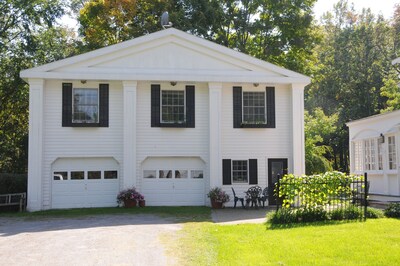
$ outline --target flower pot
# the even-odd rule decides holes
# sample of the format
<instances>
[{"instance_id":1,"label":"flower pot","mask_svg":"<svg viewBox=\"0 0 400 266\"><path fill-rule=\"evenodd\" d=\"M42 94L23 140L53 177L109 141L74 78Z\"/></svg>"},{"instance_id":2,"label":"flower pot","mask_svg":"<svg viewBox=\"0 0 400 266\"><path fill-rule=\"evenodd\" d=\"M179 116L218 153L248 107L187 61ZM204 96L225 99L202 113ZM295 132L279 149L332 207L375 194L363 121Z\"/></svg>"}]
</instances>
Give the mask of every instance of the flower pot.
<instances>
[{"instance_id":1,"label":"flower pot","mask_svg":"<svg viewBox=\"0 0 400 266\"><path fill-rule=\"evenodd\" d=\"M223 204L222 202L214 201L216 200L211 200L211 205L213 209L221 209L223 208Z\"/></svg>"},{"instance_id":2,"label":"flower pot","mask_svg":"<svg viewBox=\"0 0 400 266\"><path fill-rule=\"evenodd\" d=\"M129 208L136 207L137 203L137 201L132 199L125 199L124 202L124 206L125 208Z\"/></svg>"},{"instance_id":3,"label":"flower pot","mask_svg":"<svg viewBox=\"0 0 400 266\"><path fill-rule=\"evenodd\" d=\"M139 203L139 207L145 207L145 200L140 200Z\"/></svg>"}]
</instances>

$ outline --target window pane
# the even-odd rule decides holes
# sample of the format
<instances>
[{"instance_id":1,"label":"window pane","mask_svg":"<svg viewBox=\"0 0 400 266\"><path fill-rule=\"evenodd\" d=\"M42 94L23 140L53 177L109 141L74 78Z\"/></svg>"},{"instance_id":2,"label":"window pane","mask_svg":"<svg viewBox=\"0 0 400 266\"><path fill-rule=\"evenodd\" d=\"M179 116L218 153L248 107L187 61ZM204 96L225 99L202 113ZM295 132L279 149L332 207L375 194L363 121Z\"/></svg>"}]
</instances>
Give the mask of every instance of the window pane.
<instances>
[{"instance_id":1,"label":"window pane","mask_svg":"<svg viewBox=\"0 0 400 266\"><path fill-rule=\"evenodd\" d=\"M67 180L68 178L68 172L54 172L53 177L54 180Z\"/></svg>"},{"instance_id":2,"label":"window pane","mask_svg":"<svg viewBox=\"0 0 400 266\"><path fill-rule=\"evenodd\" d=\"M185 121L185 93L183 90L179 91L173 90L166 91L162 91L162 98L161 103L162 101L161 112L162 112L161 117L161 122L166 123L181 123Z\"/></svg>"},{"instance_id":3,"label":"window pane","mask_svg":"<svg viewBox=\"0 0 400 266\"><path fill-rule=\"evenodd\" d=\"M101 171L88 171L88 179L101 179Z\"/></svg>"},{"instance_id":4,"label":"window pane","mask_svg":"<svg viewBox=\"0 0 400 266\"><path fill-rule=\"evenodd\" d=\"M71 180L83 180L84 178L84 171L72 171L71 174Z\"/></svg>"},{"instance_id":5,"label":"window pane","mask_svg":"<svg viewBox=\"0 0 400 266\"><path fill-rule=\"evenodd\" d=\"M172 178L172 170L160 170L159 173L159 178Z\"/></svg>"},{"instance_id":6,"label":"window pane","mask_svg":"<svg viewBox=\"0 0 400 266\"><path fill-rule=\"evenodd\" d=\"M73 123L98 123L98 115L99 111L98 100L98 89L74 89L73 102Z\"/></svg>"},{"instance_id":7,"label":"window pane","mask_svg":"<svg viewBox=\"0 0 400 266\"><path fill-rule=\"evenodd\" d=\"M175 178L188 178L188 171L186 170L175 170Z\"/></svg>"},{"instance_id":8,"label":"window pane","mask_svg":"<svg viewBox=\"0 0 400 266\"><path fill-rule=\"evenodd\" d=\"M117 179L118 177L118 172L114 170L115 171L104 171L104 179Z\"/></svg>"},{"instance_id":9,"label":"window pane","mask_svg":"<svg viewBox=\"0 0 400 266\"><path fill-rule=\"evenodd\" d=\"M248 123L265 123L266 121L265 97L265 92L243 92L243 122Z\"/></svg>"},{"instance_id":10,"label":"window pane","mask_svg":"<svg viewBox=\"0 0 400 266\"><path fill-rule=\"evenodd\" d=\"M237 161L232 161L232 178L234 183L247 183L248 181L247 161L247 160L239 160Z\"/></svg>"},{"instance_id":11,"label":"window pane","mask_svg":"<svg viewBox=\"0 0 400 266\"><path fill-rule=\"evenodd\" d=\"M146 178L156 178L156 170L144 170L143 173L143 177Z\"/></svg>"},{"instance_id":12,"label":"window pane","mask_svg":"<svg viewBox=\"0 0 400 266\"><path fill-rule=\"evenodd\" d=\"M397 169L396 155L396 151L395 136L389 136L388 139L388 149L389 165L389 169L393 169L391 170Z\"/></svg>"},{"instance_id":13,"label":"window pane","mask_svg":"<svg viewBox=\"0 0 400 266\"><path fill-rule=\"evenodd\" d=\"M201 170L192 170L191 173L191 177L195 179L203 179L203 171Z\"/></svg>"}]
</instances>

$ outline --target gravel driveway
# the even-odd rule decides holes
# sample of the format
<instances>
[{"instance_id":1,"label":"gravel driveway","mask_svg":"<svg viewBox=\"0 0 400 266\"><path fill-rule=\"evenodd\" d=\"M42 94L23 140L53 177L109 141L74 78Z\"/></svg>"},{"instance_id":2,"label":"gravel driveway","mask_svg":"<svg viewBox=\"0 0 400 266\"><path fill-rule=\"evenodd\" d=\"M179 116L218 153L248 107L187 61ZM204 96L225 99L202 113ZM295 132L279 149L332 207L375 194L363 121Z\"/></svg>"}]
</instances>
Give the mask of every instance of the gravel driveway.
<instances>
[{"instance_id":1,"label":"gravel driveway","mask_svg":"<svg viewBox=\"0 0 400 266\"><path fill-rule=\"evenodd\" d=\"M147 265L171 265L175 263L173 259L166 256L166 252L159 239L160 235L166 233L174 233L181 229L181 225L171 220L151 215L111 215L107 216L97 216L72 219L48 219L29 221L12 218L0 218L0 265Z\"/></svg>"}]
</instances>

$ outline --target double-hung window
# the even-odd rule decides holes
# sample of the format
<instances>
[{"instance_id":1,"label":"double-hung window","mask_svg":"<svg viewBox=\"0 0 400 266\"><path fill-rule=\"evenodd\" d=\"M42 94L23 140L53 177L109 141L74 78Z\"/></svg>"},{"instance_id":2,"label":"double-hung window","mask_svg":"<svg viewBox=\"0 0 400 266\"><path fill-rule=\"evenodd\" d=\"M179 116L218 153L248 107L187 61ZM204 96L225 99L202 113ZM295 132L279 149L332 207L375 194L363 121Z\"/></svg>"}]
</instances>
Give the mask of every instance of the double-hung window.
<instances>
[{"instance_id":1,"label":"double-hung window","mask_svg":"<svg viewBox=\"0 0 400 266\"><path fill-rule=\"evenodd\" d=\"M99 123L99 92L97 88L73 88L73 106L72 123Z\"/></svg>"},{"instance_id":2,"label":"double-hung window","mask_svg":"<svg viewBox=\"0 0 400 266\"><path fill-rule=\"evenodd\" d=\"M265 87L265 89L261 89L243 90L242 87L236 86L233 89L233 128L276 128L275 117L275 87Z\"/></svg>"},{"instance_id":3,"label":"double-hung window","mask_svg":"<svg viewBox=\"0 0 400 266\"><path fill-rule=\"evenodd\" d=\"M248 183L248 161L246 160L232 160L232 182L235 183Z\"/></svg>"},{"instance_id":4,"label":"double-hung window","mask_svg":"<svg viewBox=\"0 0 400 266\"><path fill-rule=\"evenodd\" d=\"M396 149L395 136L389 136L388 139L388 153L389 169L393 170L396 169L397 169L396 152Z\"/></svg>"},{"instance_id":5,"label":"double-hung window","mask_svg":"<svg viewBox=\"0 0 400 266\"><path fill-rule=\"evenodd\" d=\"M161 123L185 123L185 90L162 90L161 97Z\"/></svg>"},{"instance_id":6,"label":"double-hung window","mask_svg":"<svg viewBox=\"0 0 400 266\"><path fill-rule=\"evenodd\" d=\"M375 170L375 157L376 159L375 152L375 139L366 139L368 140L364 140L365 162L365 170Z\"/></svg>"},{"instance_id":7,"label":"double-hung window","mask_svg":"<svg viewBox=\"0 0 400 266\"><path fill-rule=\"evenodd\" d=\"M162 84L167 88L162 89L160 84L151 84L151 127L180 128L195 128L195 86L191 85L181 86L183 85L177 85L177 89L173 88L166 84Z\"/></svg>"},{"instance_id":8,"label":"double-hung window","mask_svg":"<svg viewBox=\"0 0 400 266\"><path fill-rule=\"evenodd\" d=\"M77 87L73 87L73 83L62 83L62 127L109 127L109 84L98 84L98 88L97 86L87 88Z\"/></svg>"},{"instance_id":9,"label":"double-hung window","mask_svg":"<svg viewBox=\"0 0 400 266\"><path fill-rule=\"evenodd\" d=\"M353 143L354 151L354 163L355 171L363 171L363 162L362 158L363 154L362 143L363 145L362 141L356 141Z\"/></svg>"},{"instance_id":10,"label":"double-hung window","mask_svg":"<svg viewBox=\"0 0 400 266\"><path fill-rule=\"evenodd\" d=\"M243 123L252 124L264 124L267 122L266 119L266 99L265 92L261 92L245 91L243 93Z\"/></svg>"}]
</instances>

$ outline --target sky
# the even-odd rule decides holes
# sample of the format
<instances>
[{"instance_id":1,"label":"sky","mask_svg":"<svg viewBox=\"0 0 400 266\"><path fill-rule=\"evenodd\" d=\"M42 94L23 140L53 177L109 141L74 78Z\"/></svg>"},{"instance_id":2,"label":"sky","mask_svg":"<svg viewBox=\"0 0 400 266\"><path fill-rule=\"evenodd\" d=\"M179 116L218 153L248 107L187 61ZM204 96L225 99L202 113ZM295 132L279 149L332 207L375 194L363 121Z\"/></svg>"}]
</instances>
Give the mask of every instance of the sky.
<instances>
[{"instance_id":1,"label":"sky","mask_svg":"<svg viewBox=\"0 0 400 266\"><path fill-rule=\"evenodd\" d=\"M360 11L364 8L370 8L374 14L381 14L387 19L391 18L393 14L395 4L400 4L400 0L348 0L349 3L353 3L356 11ZM339 0L318 0L314 7L315 18L318 20L324 13L333 9L333 5ZM76 20L73 19L65 15L61 20L63 24L65 24L74 29L77 30L78 26Z\"/></svg>"},{"instance_id":2,"label":"sky","mask_svg":"<svg viewBox=\"0 0 400 266\"><path fill-rule=\"evenodd\" d=\"M354 4L355 11L360 11L364 8L370 8L373 14L382 14L387 20L393 16L394 6L396 4L400 4L400 0L349 0L348 2ZM338 1L328 0L318 0L315 5L314 10L315 16L318 21L322 14L333 9L333 5Z\"/></svg>"}]
</instances>

